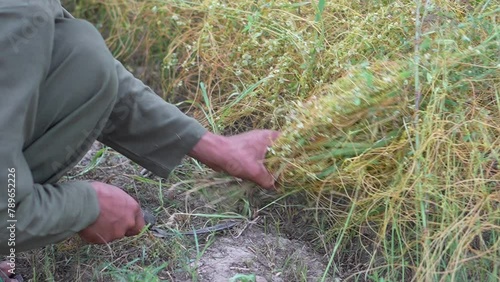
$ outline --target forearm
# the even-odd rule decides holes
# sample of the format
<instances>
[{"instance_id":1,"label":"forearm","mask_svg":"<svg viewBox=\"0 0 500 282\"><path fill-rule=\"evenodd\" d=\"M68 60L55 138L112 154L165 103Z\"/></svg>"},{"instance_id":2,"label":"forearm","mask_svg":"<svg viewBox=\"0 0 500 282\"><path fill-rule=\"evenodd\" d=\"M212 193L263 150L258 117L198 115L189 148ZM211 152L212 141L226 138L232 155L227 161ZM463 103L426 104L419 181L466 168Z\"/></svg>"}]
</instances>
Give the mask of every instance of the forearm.
<instances>
[{"instance_id":1,"label":"forearm","mask_svg":"<svg viewBox=\"0 0 500 282\"><path fill-rule=\"evenodd\" d=\"M178 165L183 157L189 153L207 131L195 120L185 115L175 106L166 102L124 68L120 63L116 61L116 67L119 79L118 101L108 123L98 140L118 151L147 169L160 176L165 177Z\"/></svg>"},{"instance_id":2,"label":"forearm","mask_svg":"<svg viewBox=\"0 0 500 282\"><path fill-rule=\"evenodd\" d=\"M200 139L193 148L188 154L191 157L205 164L213 169L218 171L221 170L227 171L226 167L229 162L231 156L226 151L230 146L227 138L223 136L218 135L208 132L206 132Z\"/></svg>"}]
</instances>

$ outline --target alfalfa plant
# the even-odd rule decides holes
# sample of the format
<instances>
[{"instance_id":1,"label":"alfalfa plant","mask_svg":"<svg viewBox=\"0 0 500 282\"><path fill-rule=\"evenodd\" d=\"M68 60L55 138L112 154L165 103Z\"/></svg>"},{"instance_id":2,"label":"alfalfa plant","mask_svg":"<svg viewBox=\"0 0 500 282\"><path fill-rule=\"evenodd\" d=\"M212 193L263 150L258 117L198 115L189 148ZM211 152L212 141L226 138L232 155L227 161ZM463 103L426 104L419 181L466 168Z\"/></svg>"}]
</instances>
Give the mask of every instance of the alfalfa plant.
<instances>
[{"instance_id":1,"label":"alfalfa plant","mask_svg":"<svg viewBox=\"0 0 500 282\"><path fill-rule=\"evenodd\" d=\"M465 21L457 23L458 27L444 24L432 32L422 36L416 50L419 55L401 54L401 61L368 61L355 67L335 82L317 89L306 102L299 101L289 115L281 137L275 144L268 159L268 168L278 173L278 180L283 190L308 190L322 210L328 209L331 218L331 227L327 237L335 242L331 260L340 255L339 248L369 235L370 244L364 246L371 256L364 271L353 273L351 277L383 277L393 280L438 281L494 281L499 278L500 240L500 188L497 164L500 145L499 62L499 33L494 11L498 11L498 6L488 7L488 1L477 7L484 13L472 15Z\"/></svg>"}]
</instances>

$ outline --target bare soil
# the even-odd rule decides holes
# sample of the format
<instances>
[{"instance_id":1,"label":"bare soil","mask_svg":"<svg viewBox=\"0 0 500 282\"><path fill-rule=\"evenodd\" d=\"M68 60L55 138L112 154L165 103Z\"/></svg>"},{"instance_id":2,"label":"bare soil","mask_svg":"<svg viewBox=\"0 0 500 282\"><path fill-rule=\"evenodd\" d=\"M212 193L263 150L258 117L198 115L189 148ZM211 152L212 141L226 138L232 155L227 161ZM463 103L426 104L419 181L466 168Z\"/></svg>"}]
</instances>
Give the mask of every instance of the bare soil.
<instances>
[{"instance_id":1,"label":"bare soil","mask_svg":"<svg viewBox=\"0 0 500 282\"><path fill-rule=\"evenodd\" d=\"M311 250L304 242L293 240L270 234L266 234L261 228L251 227L244 231L239 237L227 236L220 237L210 246L199 260L193 263L197 273L199 281L228 281L240 274L255 275L256 282L277 281L320 281L326 266L324 258ZM192 281L190 280L178 280L182 281Z\"/></svg>"}]
</instances>

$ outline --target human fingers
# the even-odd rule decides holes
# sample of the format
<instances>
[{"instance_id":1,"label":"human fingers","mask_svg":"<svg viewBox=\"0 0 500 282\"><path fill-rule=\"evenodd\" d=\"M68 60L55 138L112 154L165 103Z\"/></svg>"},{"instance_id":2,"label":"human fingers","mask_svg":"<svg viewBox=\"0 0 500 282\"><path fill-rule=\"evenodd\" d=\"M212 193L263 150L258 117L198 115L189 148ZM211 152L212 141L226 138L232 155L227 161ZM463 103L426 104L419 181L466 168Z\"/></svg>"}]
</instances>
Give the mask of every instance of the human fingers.
<instances>
[{"instance_id":1,"label":"human fingers","mask_svg":"<svg viewBox=\"0 0 500 282\"><path fill-rule=\"evenodd\" d=\"M146 224L145 221L141 208L137 212L135 212L135 220L134 224L130 227L129 228L125 234L125 236L134 236L139 234L142 230Z\"/></svg>"}]
</instances>

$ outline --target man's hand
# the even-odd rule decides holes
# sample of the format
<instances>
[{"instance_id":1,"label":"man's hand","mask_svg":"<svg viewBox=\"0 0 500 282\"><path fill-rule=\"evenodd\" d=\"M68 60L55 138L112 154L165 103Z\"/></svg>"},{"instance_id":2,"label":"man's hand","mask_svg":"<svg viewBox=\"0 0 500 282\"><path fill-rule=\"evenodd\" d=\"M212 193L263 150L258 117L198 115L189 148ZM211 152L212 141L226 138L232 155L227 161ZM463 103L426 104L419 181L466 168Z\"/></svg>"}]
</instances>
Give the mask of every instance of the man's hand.
<instances>
[{"instance_id":1,"label":"man's hand","mask_svg":"<svg viewBox=\"0 0 500 282\"><path fill-rule=\"evenodd\" d=\"M264 165L264 161L267 149L279 135L279 132L268 130L254 130L241 134L228 137L221 136L210 133L205 134L188 155L204 163L213 169L218 171L222 170L236 177L252 181L265 188L270 189L274 188L275 179L267 170Z\"/></svg>"},{"instance_id":2,"label":"man's hand","mask_svg":"<svg viewBox=\"0 0 500 282\"><path fill-rule=\"evenodd\" d=\"M142 212L138 203L129 195L118 187L98 182L92 182L91 184L96 191L99 203L100 212L96 221L85 229L79 232L81 238L91 243L102 244L107 243L125 236L131 236L139 234L145 224Z\"/></svg>"},{"instance_id":3,"label":"man's hand","mask_svg":"<svg viewBox=\"0 0 500 282\"><path fill-rule=\"evenodd\" d=\"M4 261L0 262L0 281L9 282L18 282L18 280L14 278L11 277L13 269L8 261Z\"/></svg>"}]
</instances>

